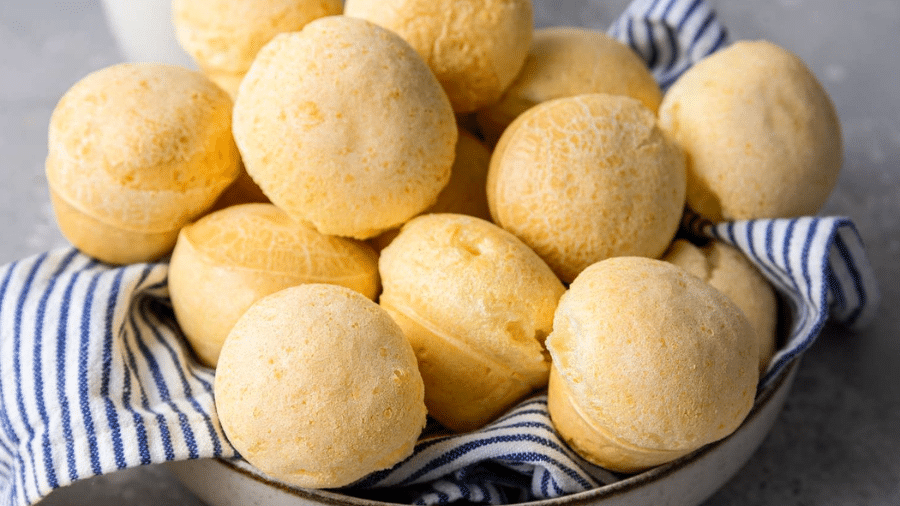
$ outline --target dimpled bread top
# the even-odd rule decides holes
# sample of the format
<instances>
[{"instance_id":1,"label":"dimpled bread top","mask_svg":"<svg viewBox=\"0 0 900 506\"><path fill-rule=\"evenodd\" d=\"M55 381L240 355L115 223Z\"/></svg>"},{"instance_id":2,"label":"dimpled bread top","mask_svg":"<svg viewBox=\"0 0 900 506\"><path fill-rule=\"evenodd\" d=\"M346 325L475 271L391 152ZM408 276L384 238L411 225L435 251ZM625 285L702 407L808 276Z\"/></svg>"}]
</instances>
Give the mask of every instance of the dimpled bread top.
<instances>
[{"instance_id":1,"label":"dimpled bread top","mask_svg":"<svg viewBox=\"0 0 900 506\"><path fill-rule=\"evenodd\" d=\"M719 51L699 62L679 78L667 92L659 111L660 124L684 149L688 156L688 206L713 221L787 217L815 214L828 198L836 182L842 163L842 141L838 117L831 101L815 77L797 56L767 41L741 41Z\"/></svg>"},{"instance_id":2,"label":"dimpled bread top","mask_svg":"<svg viewBox=\"0 0 900 506\"><path fill-rule=\"evenodd\" d=\"M227 94L200 73L175 66L156 64L119 64L91 73L69 89L57 104L50 121L46 170L49 185L58 196L74 207L99 221L125 229L150 232L176 230L210 206L218 196L239 174L239 155L231 134L231 101Z\"/></svg>"},{"instance_id":3,"label":"dimpled bread top","mask_svg":"<svg viewBox=\"0 0 900 506\"><path fill-rule=\"evenodd\" d=\"M307 23L323 16L340 14L342 9L341 0L173 0L172 7L175 32L180 44L210 77L234 97L242 76L249 68L259 50L278 33L300 30Z\"/></svg>"},{"instance_id":4,"label":"dimpled bread top","mask_svg":"<svg viewBox=\"0 0 900 506\"><path fill-rule=\"evenodd\" d=\"M740 310L727 297L677 266L658 260L634 257L617 257L593 264L575 280L560 301L554 321L554 329L547 341L554 365L571 393L572 401L592 424L628 446L654 450L692 449L726 436L739 426L753 404L757 379L757 350L752 328Z\"/></svg>"},{"instance_id":5,"label":"dimpled bread top","mask_svg":"<svg viewBox=\"0 0 900 506\"><path fill-rule=\"evenodd\" d=\"M685 239L677 239L661 259L679 266L713 286L727 296L744 312L754 329L757 337L759 349L759 371L764 373L774 352L778 311L776 295L773 287L747 257L736 248L717 241L712 241L702 247L698 247Z\"/></svg>"},{"instance_id":6,"label":"dimpled bread top","mask_svg":"<svg viewBox=\"0 0 900 506\"><path fill-rule=\"evenodd\" d=\"M683 212L685 187L684 156L677 146L667 140L657 126L654 114L634 98L601 94L590 94L551 100L538 105L519 116L504 133L493 153L487 181L487 193L491 214L495 222L521 239L538 253L564 281L571 281L582 270L594 262L613 256L631 255L657 257L663 253L673 238Z\"/></svg>"},{"instance_id":7,"label":"dimpled bread top","mask_svg":"<svg viewBox=\"0 0 900 506\"><path fill-rule=\"evenodd\" d=\"M345 0L345 15L367 19L394 31L410 43L425 60L445 89L456 112L462 113L471 112L496 101L517 75L527 54L533 30L533 10L531 0Z\"/></svg>"},{"instance_id":8,"label":"dimpled bread top","mask_svg":"<svg viewBox=\"0 0 900 506\"><path fill-rule=\"evenodd\" d=\"M223 346L216 374L215 389L216 408L227 437L245 459L270 477L299 487L327 488L345 486L372 472L390 467L409 455L426 421L422 382L413 352L400 329L378 305L349 288L312 284L288 288L258 301L240 318Z\"/></svg>"},{"instance_id":9,"label":"dimpled bread top","mask_svg":"<svg viewBox=\"0 0 900 506\"><path fill-rule=\"evenodd\" d=\"M661 90L645 64L630 47L598 30L573 27L549 27L535 30L530 51L520 72L498 102L478 112L478 123L496 139L513 119L532 106L548 100L588 93L602 93L630 96L639 100L655 114L662 99Z\"/></svg>"},{"instance_id":10,"label":"dimpled bread top","mask_svg":"<svg viewBox=\"0 0 900 506\"><path fill-rule=\"evenodd\" d=\"M415 218L405 225L396 239L382 251L379 264L383 285L381 304L415 319L423 320L428 328L437 328L469 349L491 361L513 367L533 389L545 384L549 366L543 350L543 340L552 328L553 311L565 288L540 258L514 236L487 221L465 215L443 214L427 214Z\"/></svg>"},{"instance_id":11,"label":"dimpled bread top","mask_svg":"<svg viewBox=\"0 0 900 506\"><path fill-rule=\"evenodd\" d=\"M421 58L397 35L361 19L332 16L311 22L300 32L277 35L259 54L243 82L234 107L234 131L247 171L271 200L295 219L309 221L322 233L364 239L397 226L432 205L449 178L457 137L455 117L443 90Z\"/></svg>"}]
</instances>

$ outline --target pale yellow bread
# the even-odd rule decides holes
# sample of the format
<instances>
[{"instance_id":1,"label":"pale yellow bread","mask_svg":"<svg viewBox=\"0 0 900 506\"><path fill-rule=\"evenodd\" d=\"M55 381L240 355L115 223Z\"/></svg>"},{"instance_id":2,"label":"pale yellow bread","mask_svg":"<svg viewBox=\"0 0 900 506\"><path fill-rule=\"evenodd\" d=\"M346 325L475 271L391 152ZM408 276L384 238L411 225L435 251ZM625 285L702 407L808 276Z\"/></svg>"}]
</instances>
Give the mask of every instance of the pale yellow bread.
<instances>
[{"instance_id":1,"label":"pale yellow bread","mask_svg":"<svg viewBox=\"0 0 900 506\"><path fill-rule=\"evenodd\" d=\"M543 102L520 115L503 134L492 155L487 182L487 197L493 221L523 240L545 260L562 280L570 283L586 266L609 257L626 255L659 257L674 238L684 207L685 189L684 154L657 129L655 114L634 98L604 94L586 94Z\"/></svg>"},{"instance_id":2,"label":"pale yellow bread","mask_svg":"<svg viewBox=\"0 0 900 506\"><path fill-rule=\"evenodd\" d=\"M495 144L505 128L521 113L537 104L553 99L589 93L601 93L632 96L656 114L662 98L661 90L645 63L629 46L598 30L576 27L549 27L535 30L530 50L521 70L499 101L479 111L476 117L482 133L489 144Z\"/></svg>"},{"instance_id":3,"label":"pale yellow bread","mask_svg":"<svg viewBox=\"0 0 900 506\"><path fill-rule=\"evenodd\" d=\"M383 287L380 303L400 325L415 350L425 385L425 401L431 416L451 430L466 431L481 427L529 393L546 385L550 364L542 343L552 328L553 311L565 288L542 260L514 236L487 221L469 216L450 214L427 214L415 218L405 225L395 240L382 251L379 264Z\"/></svg>"},{"instance_id":4,"label":"pale yellow bread","mask_svg":"<svg viewBox=\"0 0 900 506\"><path fill-rule=\"evenodd\" d=\"M555 376L548 391L551 420L564 439L587 460L614 471L635 472L665 462L729 435L739 426L753 405L758 377L757 362L758 352L752 326L738 307L719 291L674 264L641 257L616 257L596 263L581 273L560 301L546 345L552 357Z\"/></svg>"},{"instance_id":5,"label":"pale yellow bread","mask_svg":"<svg viewBox=\"0 0 900 506\"><path fill-rule=\"evenodd\" d=\"M379 288L377 254L367 245L355 240L323 235L308 224L294 221L272 204L243 204L229 207L211 214L182 229L170 261L168 284L173 307L180 326L200 361L215 368L222 344L236 321L254 302L269 294L291 286L307 283L332 283L352 289L373 300L377 297Z\"/></svg>"},{"instance_id":6,"label":"pale yellow bread","mask_svg":"<svg viewBox=\"0 0 900 506\"><path fill-rule=\"evenodd\" d=\"M423 385L412 350L401 330L378 305L352 290L335 285L311 284L288 288L259 300L240 318L225 342L216 373L215 390L216 409L226 436L242 457L265 474L290 485L311 488L330 488L348 485L370 473L390 467L410 455L426 421L426 409L423 400Z\"/></svg>"},{"instance_id":7,"label":"pale yellow bread","mask_svg":"<svg viewBox=\"0 0 900 506\"><path fill-rule=\"evenodd\" d=\"M830 98L812 73L797 56L767 41L740 41L702 60L682 75L667 92L659 111L660 124L686 151L688 158L687 204L696 212L713 221L789 217L815 214L828 198L837 180L842 163L843 153L840 123Z\"/></svg>"},{"instance_id":8,"label":"pale yellow bread","mask_svg":"<svg viewBox=\"0 0 900 506\"><path fill-rule=\"evenodd\" d=\"M109 263L122 264L154 260L172 251L179 228L204 213L239 174L239 155L231 134L231 101L229 96L199 72L161 64L118 64L89 74L70 88L59 101L50 119L46 173L58 224L64 236L85 253Z\"/></svg>"},{"instance_id":9,"label":"pale yellow bread","mask_svg":"<svg viewBox=\"0 0 900 506\"><path fill-rule=\"evenodd\" d=\"M234 134L248 172L272 202L296 219L310 221L321 233L365 239L399 225L431 206L449 179L457 137L455 117L444 92L422 59L397 35L368 21L333 15L313 21L300 32L278 35L261 51L244 80L234 106Z\"/></svg>"},{"instance_id":10,"label":"pale yellow bread","mask_svg":"<svg viewBox=\"0 0 900 506\"><path fill-rule=\"evenodd\" d=\"M443 86L456 112L465 113L477 110L498 100L503 92L515 78L525 59L531 42L533 27L533 9L531 0L345 0L344 15L370 20L399 34L422 56Z\"/></svg>"},{"instance_id":11,"label":"pale yellow bread","mask_svg":"<svg viewBox=\"0 0 900 506\"><path fill-rule=\"evenodd\" d=\"M172 0L172 14L175 33L179 43L210 78L234 97L243 76L249 68L259 50L278 33L298 31L309 22L320 17L340 14L342 9L341 0Z\"/></svg>"},{"instance_id":12,"label":"pale yellow bread","mask_svg":"<svg viewBox=\"0 0 900 506\"><path fill-rule=\"evenodd\" d=\"M661 259L679 266L708 283L729 297L744 313L754 328L759 350L759 369L761 373L765 371L774 353L778 312L776 295L773 287L751 261L736 248L719 241L712 241L701 247L696 246L684 239L676 239Z\"/></svg>"},{"instance_id":13,"label":"pale yellow bread","mask_svg":"<svg viewBox=\"0 0 900 506\"><path fill-rule=\"evenodd\" d=\"M220 195L208 212L212 212L236 205L251 203L270 203L269 199L265 195L259 187L246 172L241 164L241 169L239 174L232 184L227 187Z\"/></svg>"},{"instance_id":14,"label":"pale yellow bread","mask_svg":"<svg viewBox=\"0 0 900 506\"><path fill-rule=\"evenodd\" d=\"M430 213L449 213L464 214L490 220L485 187L491 152L480 140L464 129L460 128L450 179L438 196L436 202L425 212ZM368 242L379 252L395 238L400 229L395 228L378 235Z\"/></svg>"}]
</instances>

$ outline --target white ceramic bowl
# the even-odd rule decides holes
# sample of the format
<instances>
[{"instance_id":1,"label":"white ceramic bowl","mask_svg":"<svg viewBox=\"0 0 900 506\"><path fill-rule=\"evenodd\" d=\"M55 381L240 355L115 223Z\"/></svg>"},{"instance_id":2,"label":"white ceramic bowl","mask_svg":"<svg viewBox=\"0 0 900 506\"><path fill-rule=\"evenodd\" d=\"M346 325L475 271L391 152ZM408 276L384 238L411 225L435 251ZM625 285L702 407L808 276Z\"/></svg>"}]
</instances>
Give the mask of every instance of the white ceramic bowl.
<instances>
[{"instance_id":1,"label":"white ceramic bowl","mask_svg":"<svg viewBox=\"0 0 900 506\"><path fill-rule=\"evenodd\" d=\"M755 405L741 426L729 437L706 446L680 459L611 484L588 491L554 499L525 503L531 506L636 506L665 504L671 506L694 506L702 502L728 481L746 462L762 442L770 430L782 408L795 377L799 361L795 361L779 374L757 397ZM169 463L169 467L184 485L210 506L245 506L256 505L279 506L386 506L392 503L355 498L328 491L300 489L276 482L257 473L249 465L214 459L202 459Z\"/></svg>"}]
</instances>

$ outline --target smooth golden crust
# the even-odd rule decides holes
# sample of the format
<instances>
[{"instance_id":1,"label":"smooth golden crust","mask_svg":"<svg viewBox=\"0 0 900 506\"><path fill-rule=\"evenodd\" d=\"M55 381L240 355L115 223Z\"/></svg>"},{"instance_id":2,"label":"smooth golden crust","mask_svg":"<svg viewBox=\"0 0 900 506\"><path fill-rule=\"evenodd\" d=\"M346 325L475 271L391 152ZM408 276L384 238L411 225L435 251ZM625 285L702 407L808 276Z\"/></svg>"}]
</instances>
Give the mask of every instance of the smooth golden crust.
<instances>
[{"instance_id":1,"label":"smooth golden crust","mask_svg":"<svg viewBox=\"0 0 900 506\"><path fill-rule=\"evenodd\" d=\"M751 325L738 307L720 292L678 267L663 261L636 257L617 257L593 264L575 280L560 301L547 345L564 386L550 392L552 396L563 392L588 424L562 420L574 411L549 412L566 440L597 438L589 433L566 434L567 428L590 427L604 435L597 446L613 446L616 450L582 456L611 470L634 471L666 461L652 459L655 452L667 458L725 437L737 428L753 405L758 377L756 342Z\"/></svg>"},{"instance_id":2,"label":"smooth golden crust","mask_svg":"<svg viewBox=\"0 0 900 506\"><path fill-rule=\"evenodd\" d=\"M377 255L369 246L354 240L322 235L309 225L291 220L283 211L270 204L244 204L230 207L206 216L197 222L183 228L170 261L169 284L170 295L178 322L195 352L204 364L215 368L222 344L238 318L256 301L265 296L288 287L306 283L330 283L350 288L373 300L377 297L379 286Z\"/></svg>"},{"instance_id":3,"label":"smooth golden crust","mask_svg":"<svg viewBox=\"0 0 900 506\"><path fill-rule=\"evenodd\" d=\"M456 112L461 113L472 112L496 101L517 75L527 54L533 30L533 8L530 0L346 0L344 15L366 19L398 33L424 58L443 86Z\"/></svg>"},{"instance_id":4,"label":"smooth golden crust","mask_svg":"<svg viewBox=\"0 0 900 506\"><path fill-rule=\"evenodd\" d=\"M432 205L449 178L457 137L456 120L445 94L421 58L397 35L361 19L333 16L312 21L300 32L277 35L261 52L245 78L234 107L234 133L247 170L271 201L296 219L310 222L323 233L364 239L401 224Z\"/></svg>"},{"instance_id":5,"label":"smooth golden crust","mask_svg":"<svg viewBox=\"0 0 900 506\"><path fill-rule=\"evenodd\" d=\"M401 330L379 306L354 291L339 286L314 284L288 288L259 300L239 320L223 346L215 381L216 409L226 435L243 457L262 472L282 482L301 487L329 488L347 485L374 471L388 468L409 455L426 421L423 386L414 355Z\"/></svg>"},{"instance_id":6,"label":"smooth golden crust","mask_svg":"<svg viewBox=\"0 0 900 506\"><path fill-rule=\"evenodd\" d=\"M549 365L542 341L552 328L553 312L564 288L545 263L518 239L489 222L469 216L448 214L428 214L413 219L405 225L398 236L382 253L379 264L383 287L380 304L392 314L404 330L415 350L426 386L426 402L433 417L449 428L460 431L474 429L486 423L523 396L546 384Z\"/></svg>"},{"instance_id":7,"label":"smooth golden crust","mask_svg":"<svg viewBox=\"0 0 900 506\"><path fill-rule=\"evenodd\" d=\"M838 117L829 97L814 76L799 58L784 49L766 41L741 41L708 57L684 73L667 92L659 111L660 124L684 149L688 156L688 206L713 221L787 217L815 214L828 198L837 180L842 163L842 141Z\"/></svg>"},{"instance_id":8,"label":"smooth golden crust","mask_svg":"<svg viewBox=\"0 0 900 506\"><path fill-rule=\"evenodd\" d=\"M662 99L662 92L646 65L630 47L598 30L573 27L549 27L535 30L530 50L521 70L498 102L477 112L477 122L490 145L496 143L505 128L521 113L537 104L554 99L590 93L601 93L629 96L638 100L655 114Z\"/></svg>"},{"instance_id":9,"label":"smooth golden crust","mask_svg":"<svg viewBox=\"0 0 900 506\"><path fill-rule=\"evenodd\" d=\"M210 78L234 97L243 76L249 68L259 50L278 33L297 31L311 21L324 16L340 14L342 9L341 0L173 0L172 6L173 20L176 36L180 44Z\"/></svg>"},{"instance_id":10,"label":"smooth golden crust","mask_svg":"<svg viewBox=\"0 0 900 506\"><path fill-rule=\"evenodd\" d=\"M713 286L731 299L744 313L754 328L759 348L759 368L761 373L765 371L774 353L777 321L777 301L774 289L758 269L737 249L721 242L713 241L700 248L683 239L677 239L661 259L679 266Z\"/></svg>"},{"instance_id":11,"label":"smooth golden crust","mask_svg":"<svg viewBox=\"0 0 900 506\"><path fill-rule=\"evenodd\" d=\"M173 66L154 64L120 64L91 73L70 88L57 104L50 121L46 167L48 183L57 203L56 209L59 223L94 221L102 225L93 231L79 227L62 230L75 245L87 252L96 247L89 242L103 240L104 230L122 235L170 237L168 248L156 244L156 239L117 246L122 254L138 261L155 259L171 250L179 228L203 213L239 174L239 154L231 135L231 100L225 93L200 73ZM120 260L97 255L99 259L115 263Z\"/></svg>"},{"instance_id":12,"label":"smooth golden crust","mask_svg":"<svg viewBox=\"0 0 900 506\"><path fill-rule=\"evenodd\" d=\"M487 185L488 202L494 222L513 233L536 251L564 281L571 281L588 265L609 257L627 255L659 257L673 239L683 211L685 191L684 154L657 129L654 113L631 97L591 94L552 100L538 105L519 116L504 133L492 156Z\"/></svg>"}]
</instances>

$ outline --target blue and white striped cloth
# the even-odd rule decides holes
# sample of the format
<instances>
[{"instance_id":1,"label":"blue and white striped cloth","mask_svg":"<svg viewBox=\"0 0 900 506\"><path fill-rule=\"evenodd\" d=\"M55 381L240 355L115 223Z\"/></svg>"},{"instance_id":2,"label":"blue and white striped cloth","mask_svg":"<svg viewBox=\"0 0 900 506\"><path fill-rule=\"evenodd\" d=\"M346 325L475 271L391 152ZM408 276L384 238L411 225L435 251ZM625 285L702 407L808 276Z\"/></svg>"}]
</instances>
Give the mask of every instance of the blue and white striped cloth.
<instances>
[{"instance_id":1,"label":"blue and white striped cloth","mask_svg":"<svg viewBox=\"0 0 900 506\"><path fill-rule=\"evenodd\" d=\"M165 262L114 267L97 262L70 248L37 255L0 267L0 505L17 506L33 504L54 489L77 480L135 466L176 460L219 457L241 462L218 425L212 395L213 371L196 364L184 343L168 301ZM538 394L482 430L468 434L422 439L413 456L389 470L376 473L355 484L348 493L377 496L380 490L389 490L391 500L423 504L445 503L458 499L496 504L554 497L586 490L616 480L617 476L582 461L556 436L547 414L546 397ZM790 337L774 358L762 381L764 385L810 346L828 319L854 327L871 320L879 296L859 235L848 218L809 218L712 224L687 219L686 229L737 245L766 275L790 304ZM664 88L694 62L727 43L724 29L703 0L636 0L613 26L610 32L638 50Z\"/></svg>"}]
</instances>

